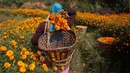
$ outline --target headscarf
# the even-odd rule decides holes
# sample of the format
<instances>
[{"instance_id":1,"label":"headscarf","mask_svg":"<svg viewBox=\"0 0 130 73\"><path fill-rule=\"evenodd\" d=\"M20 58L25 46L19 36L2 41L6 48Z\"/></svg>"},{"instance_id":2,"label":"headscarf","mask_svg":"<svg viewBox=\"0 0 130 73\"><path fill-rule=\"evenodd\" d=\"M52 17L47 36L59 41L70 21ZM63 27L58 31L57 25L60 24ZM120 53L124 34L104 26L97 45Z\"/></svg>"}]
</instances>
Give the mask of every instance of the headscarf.
<instances>
[{"instance_id":1,"label":"headscarf","mask_svg":"<svg viewBox=\"0 0 130 73\"><path fill-rule=\"evenodd\" d=\"M55 12L53 13L58 13L61 9L62 11L62 5L58 3L54 3L52 7L51 12L51 13Z\"/></svg>"}]
</instances>

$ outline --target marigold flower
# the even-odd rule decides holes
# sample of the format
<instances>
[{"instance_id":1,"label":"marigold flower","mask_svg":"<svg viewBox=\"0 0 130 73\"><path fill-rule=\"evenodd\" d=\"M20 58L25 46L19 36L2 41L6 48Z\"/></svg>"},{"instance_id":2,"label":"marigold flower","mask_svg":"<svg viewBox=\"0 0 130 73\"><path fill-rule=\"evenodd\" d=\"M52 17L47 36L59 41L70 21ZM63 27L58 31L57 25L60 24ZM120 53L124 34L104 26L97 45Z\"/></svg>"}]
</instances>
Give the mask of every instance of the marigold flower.
<instances>
[{"instance_id":1,"label":"marigold flower","mask_svg":"<svg viewBox=\"0 0 130 73\"><path fill-rule=\"evenodd\" d=\"M23 54L25 55L21 55L22 60L23 59L26 59L27 57L27 55Z\"/></svg>"},{"instance_id":2,"label":"marigold flower","mask_svg":"<svg viewBox=\"0 0 130 73\"><path fill-rule=\"evenodd\" d=\"M25 67L21 67L20 66L19 71L23 73L26 72L26 68Z\"/></svg>"},{"instance_id":3,"label":"marigold flower","mask_svg":"<svg viewBox=\"0 0 130 73\"><path fill-rule=\"evenodd\" d=\"M47 67L47 65L46 64L42 64L42 68Z\"/></svg>"},{"instance_id":4,"label":"marigold flower","mask_svg":"<svg viewBox=\"0 0 130 73\"><path fill-rule=\"evenodd\" d=\"M12 44L10 45L16 46L17 44L18 43L14 40L13 40L9 42Z\"/></svg>"},{"instance_id":5,"label":"marigold flower","mask_svg":"<svg viewBox=\"0 0 130 73\"><path fill-rule=\"evenodd\" d=\"M9 30L10 35L11 34L13 34L15 33L11 30Z\"/></svg>"},{"instance_id":6,"label":"marigold flower","mask_svg":"<svg viewBox=\"0 0 130 73\"><path fill-rule=\"evenodd\" d=\"M29 55L29 51L25 51L25 55Z\"/></svg>"},{"instance_id":7,"label":"marigold flower","mask_svg":"<svg viewBox=\"0 0 130 73\"><path fill-rule=\"evenodd\" d=\"M3 36L3 39L7 39L9 37L7 36Z\"/></svg>"},{"instance_id":8,"label":"marigold flower","mask_svg":"<svg viewBox=\"0 0 130 73\"><path fill-rule=\"evenodd\" d=\"M40 56L40 59L43 63L45 60L46 59L42 56Z\"/></svg>"},{"instance_id":9,"label":"marigold flower","mask_svg":"<svg viewBox=\"0 0 130 73\"><path fill-rule=\"evenodd\" d=\"M55 65L53 68L56 72L58 69Z\"/></svg>"},{"instance_id":10,"label":"marigold flower","mask_svg":"<svg viewBox=\"0 0 130 73\"><path fill-rule=\"evenodd\" d=\"M5 68L8 68L12 65L8 62L5 62L4 65Z\"/></svg>"},{"instance_id":11,"label":"marigold flower","mask_svg":"<svg viewBox=\"0 0 130 73\"><path fill-rule=\"evenodd\" d=\"M8 58L11 60L14 60L14 55L12 55Z\"/></svg>"},{"instance_id":12,"label":"marigold flower","mask_svg":"<svg viewBox=\"0 0 130 73\"><path fill-rule=\"evenodd\" d=\"M22 61L18 61L17 64L19 67L24 67L25 65Z\"/></svg>"},{"instance_id":13,"label":"marigold flower","mask_svg":"<svg viewBox=\"0 0 130 73\"><path fill-rule=\"evenodd\" d=\"M11 56L14 54L12 50L8 50L6 53L6 56L10 57Z\"/></svg>"},{"instance_id":14,"label":"marigold flower","mask_svg":"<svg viewBox=\"0 0 130 73\"><path fill-rule=\"evenodd\" d=\"M3 35L7 35L7 32L3 32Z\"/></svg>"},{"instance_id":15,"label":"marigold flower","mask_svg":"<svg viewBox=\"0 0 130 73\"><path fill-rule=\"evenodd\" d=\"M46 67L42 68L46 71L48 71L48 67Z\"/></svg>"},{"instance_id":16,"label":"marigold flower","mask_svg":"<svg viewBox=\"0 0 130 73\"><path fill-rule=\"evenodd\" d=\"M4 46L1 46L0 49L2 51L6 51L8 49Z\"/></svg>"},{"instance_id":17,"label":"marigold flower","mask_svg":"<svg viewBox=\"0 0 130 73\"><path fill-rule=\"evenodd\" d=\"M60 26L56 25L54 26L56 30L60 30Z\"/></svg>"},{"instance_id":18,"label":"marigold flower","mask_svg":"<svg viewBox=\"0 0 130 73\"><path fill-rule=\"evenodd\" d=\"M40 57L41 53L40 50L39 52L38 50L37 53Z\"/></svg>"},{"instance_id":19,"label":"marigold flower","mask_svg":"<svg viewBox=\"0 0 130 73\"><path fill-rule=\"evenodd\" d=\"M20 49L23 51L25 51L28 50L24 47Z\"/></svg>"},{"instance_id":20,"label":"marigold flower","mask_svg":"<svg viewBox=\"0 0 130 73\"><path fill-rule=\"evenodd\" d=\"M29 70L34 70L35 68L35 64L33 63L29 65Z\"/></svg>"},{"instance_id":21,"label":"marigold flower","mask_svg":"<svg viewBox=\"0 0 130 73\"><path fill-rule=\"evenodd\" d=\"M62 72L66 69L64 68L66 67L62 66L61 67Z\"/></svg>"},{"instance_id":22,"label":"marigold flower","mask_svg":"<svg viewBox=\"0 0 130 73\"><path fill-rule=\"evenodd\" d=\"M24 36L20 36L20 39L24 39Z\"/></svg>"}]
</instances>

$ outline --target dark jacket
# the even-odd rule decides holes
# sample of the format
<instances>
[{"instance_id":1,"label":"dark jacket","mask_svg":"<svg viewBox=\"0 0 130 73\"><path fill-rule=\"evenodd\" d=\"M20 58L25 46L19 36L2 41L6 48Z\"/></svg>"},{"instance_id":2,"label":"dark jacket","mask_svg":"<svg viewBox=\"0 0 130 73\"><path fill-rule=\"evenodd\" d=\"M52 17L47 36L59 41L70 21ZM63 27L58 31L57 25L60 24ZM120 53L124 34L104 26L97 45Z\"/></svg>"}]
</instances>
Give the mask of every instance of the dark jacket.
<instances>
[{"instance_id":1,"label":"dark jacket","mask_svg":"<svg viewBox=\"0 0 130 73\"><path fill-rule=\"evenodd\" d=\"M40 36L44 33L45 26L45 22L44 22L40 23L40 24L36 30L36 32L33 37L32 36L31 42L33 46L37 46L38 44L38 40ZM70 28L74 22L76 16L76 12L75 9L69 9L71 10L66 10L68 13L69 17L65 19L67 19L68 26L69 24Z\"/></svg>"}]
</instances>

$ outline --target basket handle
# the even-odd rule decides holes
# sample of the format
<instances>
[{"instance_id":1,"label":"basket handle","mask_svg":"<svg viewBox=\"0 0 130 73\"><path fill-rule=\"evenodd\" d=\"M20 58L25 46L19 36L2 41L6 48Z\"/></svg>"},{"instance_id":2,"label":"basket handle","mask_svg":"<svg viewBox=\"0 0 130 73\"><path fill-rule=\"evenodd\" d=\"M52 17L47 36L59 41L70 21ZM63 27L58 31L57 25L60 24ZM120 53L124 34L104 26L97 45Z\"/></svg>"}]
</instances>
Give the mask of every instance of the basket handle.
<instances>
[{"instance_id":1,"label":"basket handle","mask_svg":"<svg viewBox=\"0 0 130 73\"><path fill-rule=\"evenodd\" d=\"M45 24L44 35L47 31L47 48L51 47L50 46L50 41L49 43L50 35L49 29L50 27L50 23L49 19L50 15L49 14L45 21L46 23Z\"/></svg>"}]
</instances>

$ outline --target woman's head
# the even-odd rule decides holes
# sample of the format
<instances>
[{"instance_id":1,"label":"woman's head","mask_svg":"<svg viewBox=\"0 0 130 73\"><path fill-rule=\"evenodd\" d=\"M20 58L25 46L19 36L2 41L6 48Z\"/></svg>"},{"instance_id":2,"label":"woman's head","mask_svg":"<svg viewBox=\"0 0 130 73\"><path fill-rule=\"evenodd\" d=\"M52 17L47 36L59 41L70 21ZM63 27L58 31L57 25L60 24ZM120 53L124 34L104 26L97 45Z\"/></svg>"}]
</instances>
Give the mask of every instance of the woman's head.
<instances>
[{"instance_id":1,"label":"woman's head","mask_svg":"<svg viewBox=\"0 0 130 73\"><path fill-rule=\"evenodd\" d=\"M58 13L61 9L62 11L62 5L58 3L54 3L51 10L51 13Z\"/></svg>"}]
</instances>

